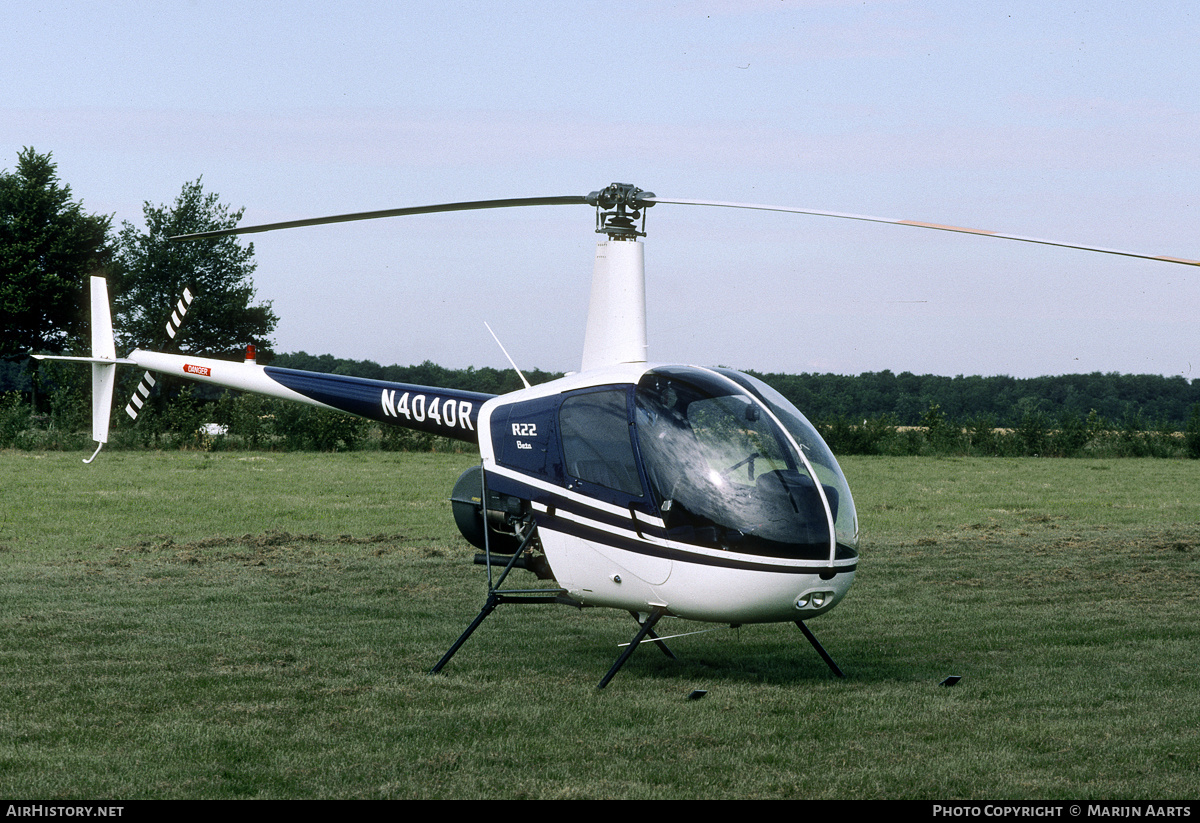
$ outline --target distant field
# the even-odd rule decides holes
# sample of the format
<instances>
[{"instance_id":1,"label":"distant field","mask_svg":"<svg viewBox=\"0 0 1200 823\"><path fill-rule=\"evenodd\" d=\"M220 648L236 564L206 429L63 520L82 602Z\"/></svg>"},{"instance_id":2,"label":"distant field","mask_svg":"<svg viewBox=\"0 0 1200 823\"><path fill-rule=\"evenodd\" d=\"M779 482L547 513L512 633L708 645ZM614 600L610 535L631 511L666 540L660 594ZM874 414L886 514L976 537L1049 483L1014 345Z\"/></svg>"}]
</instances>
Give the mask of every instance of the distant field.
<instances>
[{"instance_id":1,"label":"distant field","mask_svg":"<svg viewBox=\"0 0 1200 823\"><path fill-rule=\"evenodd\" d=\"M642 648L604 692L594 688L635 626L624 613L555 607L499 608L438 677L425 673L483 605L484 573L453 526L447 499L454 480L473 458L447 454L102 453L93 466L81 465L81 453L0 452L0 796L28 798L481 797L518 798L937 798L1158 799L1200 797L1200 462L1168 460L845 458L862 525L864 558L847 602L811 626L849 676L837 681L792 625L724 629L671 641L679 662ZM664 635L706 627L666 620ZM937 685L949 673L963 676L953 689ZM684 699L696 688L709 690L702 701Z\"/></svg>"}]
</instances>

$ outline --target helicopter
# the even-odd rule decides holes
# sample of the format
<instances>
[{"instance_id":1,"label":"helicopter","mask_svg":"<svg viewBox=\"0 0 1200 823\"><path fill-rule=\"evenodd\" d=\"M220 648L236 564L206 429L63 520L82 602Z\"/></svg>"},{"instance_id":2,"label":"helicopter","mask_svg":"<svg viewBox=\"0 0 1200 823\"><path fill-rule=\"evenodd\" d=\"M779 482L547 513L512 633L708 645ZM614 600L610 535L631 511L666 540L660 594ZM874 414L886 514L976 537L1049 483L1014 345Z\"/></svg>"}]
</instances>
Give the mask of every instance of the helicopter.
<instances>
[{"instance_id":1,"label":"helicopter","mask_svg":"<svg viewBox=\"0 0 1200 823\"><path fill-rule=\"evenodd\" d=\"M147 372L125 411L135 418L158 373L304 403L478 445L481 462L460 475L449 500L462 537L482 552L474 560L487 568L487 599L478 615L431 670L438 673L500 604L559 604L626 610L639 628L598 684L603 690L642 642L649 640L671 659L675 656L655 629L665 616L728 626L793 622L837 678L845 675L806 624L846 598L859 564L859 520L848 483L834 456L815 428L791 402L758 378L725 368L654 362L648 359L643 239L647 209L662 204L766 210L928 228L1196 266L1200 262L932 223L771 205L662 198L630 184L615 183L586 195L469 201L366 212L226 229L174 237L178 241L437 212L583 204L594 208L597 243L580 371L543 384L497 395L258 365L251 345L243 362L136 349L121 359L116 356L106 282L91 278L91 357L41 357L89 362L93 379L93 437L97 455L107 439L117 365L138 366ZM520 568L547 582L526 588L505 588L509 573ZM166 327L172 339L193 299L186 290Z\"/></svg>"}]
</instances>

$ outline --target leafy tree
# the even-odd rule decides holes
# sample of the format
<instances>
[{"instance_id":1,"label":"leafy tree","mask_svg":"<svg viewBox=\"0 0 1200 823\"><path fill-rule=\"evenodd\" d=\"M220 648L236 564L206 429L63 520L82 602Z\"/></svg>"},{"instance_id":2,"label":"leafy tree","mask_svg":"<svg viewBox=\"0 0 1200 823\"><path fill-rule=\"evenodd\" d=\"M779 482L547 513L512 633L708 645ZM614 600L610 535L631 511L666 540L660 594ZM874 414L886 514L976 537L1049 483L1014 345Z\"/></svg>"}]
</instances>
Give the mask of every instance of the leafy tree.
<instances>
[{"instance_id":1,"label":"leafy tree","mask_svg":"<svg viewBox=\"0 0 1200 823\"><path fill-rule=\"evenodd\" d=\"M29 147L21 151L14 172L0 171L0 357L24 356L29 350L60 352L83 330L85 317L83 296L88 275L104 272L111 262L111 217L85 214L81 203L72 200L70 187L60 183L51 154L41 155Z\"/></svg>"},{"instance_id":2,"label":"leafy tree","mask_svg":"<svg viewBox=\"0 0 1200 823\"><path fill-rule=\"evenodd\" d=\"M243 247L236 236L189 241L170 241L173 236L235 227L243 214L220 203L217 194L204 194L200 179L186 184L173 205L154 206L148 202L144 204L145 233L125 221L119 237L118 251L123 270L115 307L115 323L121 344L145 348L160 347L170 341L164 323L187 286L195 297L178 334L171 343L181 350L217 356L236 356L249 342L269 351L271 335L278 320L269 303L254 305L255 291L250 277L255 268L252 243Z\"/></svg>"}]
</instances>

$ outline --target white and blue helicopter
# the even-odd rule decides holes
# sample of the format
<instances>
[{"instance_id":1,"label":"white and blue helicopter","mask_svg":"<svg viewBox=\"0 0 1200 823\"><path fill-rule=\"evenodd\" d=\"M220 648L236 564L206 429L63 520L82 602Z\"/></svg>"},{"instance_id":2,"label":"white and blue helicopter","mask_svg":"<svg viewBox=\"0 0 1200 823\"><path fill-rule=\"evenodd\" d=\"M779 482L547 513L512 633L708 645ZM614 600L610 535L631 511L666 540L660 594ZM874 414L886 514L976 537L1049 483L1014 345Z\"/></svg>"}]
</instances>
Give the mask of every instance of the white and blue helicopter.
<instances>
[{"instance_id":1,"label":"white and blue helicopter","mask_svg":"<svg viewBox=\"0 0 1200 823\"><path fill-rule=\"evenodd\" d=\"M914 226L1198 266L1200 262L944 225L789 207L662 198L631 185L616 183L587 195L460 202L317 218L187 235L178 241L368 219L465 210L584 204L595 208L597 243L581 371L501 396L257 365L250 346L244 363L138 349L117 358L106 284L100 277L91 280L91 357L41 357L89 362L92 369L94 459L107 439L117 365L137 366L147 374L125 410L134 418L159 373L336 410L478 445L482 461L459 477L450 499L462 535L483 553L475 559L488 569L488 595L482 611L431 670L438 673L498 605L555 603L616 608L631 613L639 629L598 685L603 689L646 638L674 657L654 628L664 616L718 624L795 623L836 676L844 674L805 624L844 600L858 568L859 523L851 492L835 458L812 424L783 396L758 379L729 369L651 362L647 350L643 242L646 210L659 203L756 209ZM512 569L523 568L550 582L531 588L503 588ZM186 291L166 327L173 337L193 297Z\"/></svg>"}]
</instances>

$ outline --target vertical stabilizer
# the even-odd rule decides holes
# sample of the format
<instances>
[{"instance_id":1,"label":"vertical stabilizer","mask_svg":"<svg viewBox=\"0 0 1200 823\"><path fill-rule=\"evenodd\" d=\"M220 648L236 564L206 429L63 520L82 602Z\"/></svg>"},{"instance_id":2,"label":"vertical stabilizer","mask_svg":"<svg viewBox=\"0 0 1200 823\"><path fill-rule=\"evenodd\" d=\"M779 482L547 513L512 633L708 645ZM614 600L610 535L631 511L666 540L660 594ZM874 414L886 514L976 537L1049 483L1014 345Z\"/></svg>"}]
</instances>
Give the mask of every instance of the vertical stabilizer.
<instances>
[{"instance_id":1,"label":"vertical stabilizer","mask_svg":"<svg viewBox=\"0 0 1200 823\"><path fill-rule=\"evenodd\" d=\"M92 276L91 281L91 322L92 424L93 438L97 443L97 454L101 445L107 442L115 380L116 364L115 342L106 282L105 278Z\"/></svg>"},{"instance_id":2,"label":"vertical stabilizer","mask_svg":"<svg viewBox=\"0 0 1200 823\"><path fill-rule=\"evenodd\" d=\"M597 247L581 368L587 370L616 364L646 362L647 356L646 310L644 263L644 245L637 240L611 240L598 243Z\"/></svg>"},{"instance_id":3,"label":"vertical stabilizer","mask_svg":"<svg viewBox=\"0 0 1200 823\"><path fill-rule=\"evenodd\" d=\"M97 449L85 463L92 462L108 438L112 399L115 385L115 372L117 364L136 365L132 360L116 357L113 327L105 278L92 276L90 280L91 292L91 355L87 357L35 354L30 355L39 360L87 362L92 366L92 414L93 438L97 443Z\"/></svg>"}]
</instances>

